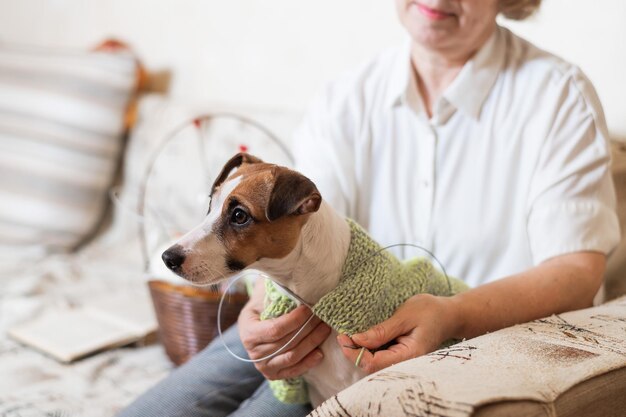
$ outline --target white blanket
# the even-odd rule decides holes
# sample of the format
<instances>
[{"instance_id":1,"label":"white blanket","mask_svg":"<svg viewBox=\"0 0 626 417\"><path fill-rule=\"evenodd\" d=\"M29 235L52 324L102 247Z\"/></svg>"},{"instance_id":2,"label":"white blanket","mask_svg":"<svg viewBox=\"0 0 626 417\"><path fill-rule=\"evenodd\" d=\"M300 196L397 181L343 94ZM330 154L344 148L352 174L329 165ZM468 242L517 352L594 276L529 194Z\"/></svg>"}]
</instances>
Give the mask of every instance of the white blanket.
<instances>
[{"instance_id":1,"label":"white blanket","mask_svg":"<svg viewBox=\"0 0 626 417\"><path fill-rule=\"evenodd\" d=\"M136 240L127 240L125 245L109 244L110 236L104 236L97 243L74 255L55 255L44 258L4 262L0 267L0 415L4 417L50 416L67 417L110 416L167 374L172 367L160 345L121 348L103 353L66 365L6 337L6 330L11 326L36 316L45 310L83 305L107 295L134 294L138 297L149 297L142 272Z\"/></svg>"}]
</instances>

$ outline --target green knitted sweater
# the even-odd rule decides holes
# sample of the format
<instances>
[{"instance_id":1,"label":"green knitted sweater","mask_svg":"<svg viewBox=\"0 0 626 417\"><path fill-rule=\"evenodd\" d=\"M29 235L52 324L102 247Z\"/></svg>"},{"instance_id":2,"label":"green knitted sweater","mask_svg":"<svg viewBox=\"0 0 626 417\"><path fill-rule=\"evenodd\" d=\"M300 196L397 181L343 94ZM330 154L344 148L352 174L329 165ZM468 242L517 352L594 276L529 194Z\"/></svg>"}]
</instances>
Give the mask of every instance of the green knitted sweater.
<instances>
[{"instance_id":1,"label":"green knitted sweater","mask_svg":"<svg viewBox=\"0 0 626 417\"><path fill-rule=\"evenodd\" d=\"M403 262L377 244L358 224L348 219L351 235L351 239L346 259L338 286L319 300L312 308L313 313L339 333L351 335L363 332L391 317L397 308L413 295L420 293L426 293L443 296L449 296L468 289L467 285L458 279L449 279L435 268L427 259L418 258ZM308 403L308 395L303 378L293 378L269 382L276 398L285 403ZM280 291L271 281L266 281L266 307L260 319L275 318L294 309L298 304Z\"/></svg>"}]
</instances>

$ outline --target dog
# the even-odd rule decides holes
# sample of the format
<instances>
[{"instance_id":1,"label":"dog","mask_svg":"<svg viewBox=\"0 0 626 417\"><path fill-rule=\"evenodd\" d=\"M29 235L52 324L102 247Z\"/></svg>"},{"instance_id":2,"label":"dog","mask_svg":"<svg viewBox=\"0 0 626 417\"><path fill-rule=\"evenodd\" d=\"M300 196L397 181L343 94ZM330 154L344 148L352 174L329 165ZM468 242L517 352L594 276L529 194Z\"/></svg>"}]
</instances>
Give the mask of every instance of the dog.
<instances>
[{"instance_id":1,"label":"dog","mask_svg":"<svg viewBox=\"0 0 626 417\"><path fill-rule=\"evenodd\" d=\"M208 213L202 223L185 235L175 244L163 253L162 258L167 267L192 283L205 285L219 282L247 268L263 271L279 284L309 306L314 306L340 284L344 265L353 254L349 250L354 233L348 221L323 200L315 184L305 176L291 169L267 163L247 153L238 153L226 163L212 187ZM346 359L336 341L337 331L333 330L321 347L324 356L322 362L304 375L311 403L316 406L365 376L365 372Z\"/></svg>"},{"instance_id":2,"label":"dog","mask_svg":"<svg viewBox=\"0 0 626 417\"><path fill-rule=\"evenodd\" d=\"M208 213L203 222L181 238L178 242L163 253L163 261L172 271L195 284L217 283L247 268L263 271L309 305L313 305L324 295L337 286L350 242L350 231L345 219L327 204L312 181L303 175L287 168L267 163L247 153L239 153L227 162L212 186ZM364 372L346 359L336 341L337 334L334 330L321 347L325 357L320 364L306 373L305 378L308 385L311 402L315 406L365 376Z\"/></svg>"}]
</instances>

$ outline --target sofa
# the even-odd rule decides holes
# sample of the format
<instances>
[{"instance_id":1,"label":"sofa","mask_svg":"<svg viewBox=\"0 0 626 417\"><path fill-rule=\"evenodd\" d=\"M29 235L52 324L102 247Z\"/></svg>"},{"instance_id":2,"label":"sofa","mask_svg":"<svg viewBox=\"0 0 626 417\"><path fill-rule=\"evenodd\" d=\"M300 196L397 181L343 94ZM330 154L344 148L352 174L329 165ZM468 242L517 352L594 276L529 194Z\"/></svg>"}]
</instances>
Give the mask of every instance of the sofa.
<instances>
[{"instance_id":1,"label":"sofa","mask_svg":"<svg viewBox=\"0 0 626 417\"><path fill-rule=\"evenodd\" d=\"M155 278L176 280L159 266L158 255L170 238L196 221L199 199L183 204L184 195L197 195L226 156L244 148L269 160L285 160L284 151L263 145L262 139L240 138L244 126L227 122L216 135L220 138L211 152L209 168L190 177L188 158L198 155L184 145L165 153L150 176L158 185L150 190L149 199L155 202L154 217L161 220L164 201L174 202L177 209L161 230L142 235L138 226L150 209L140 213L142 191L146 193L146 167L168 133L202 114L237 113L258 121L286 139L301 116L296 113L220 104L204 105L183 104L160 94L144 94L133 114L134 124L127 130L128 107L106 117L93 112L97 122L107 126L115 119L115 128L108 133L114 146L99 148L95 154L107 157L98 165L105 176L86 183L68 162L64 173L79 185L68 193L86 204L64 223L68 231L66 241L42 240L42 234L22 234L20 250L5 249L0 268L0 415L8 417L49 415L60 416L111 416L173 369L160 344L135 345L109 350L67 365L7 337L7 329L51 309L69 309L91 304L106 294L121 293L149 303L146 281ZM395 366L368 377L321 405L312 416L366 416L575 415L626 415L623 393L626 389L626 299L619 296L626 294L626 248L624 240L610 259L606 284L608 304L504 329ZM620 203L620 223L626 225L626 146L614 143L614 176ZM133 60L126 57L120 62L107 63L105 67L118 66L119 81L112 90L128 92L125 103L129 102L135 84ZM77 167L94 165L97 161L88 158ZM65 120L82 132L89 127ZM0 126L6 127L11 120L0 117ZM93 186L87 194L78 196L88 184ZM8 228L9 220L0 218L0 224ZM50 65L53 73L64 65ZM185 134L193 141L196 130ZM94 76L86 62L88 77ZM180 199L172 198L175 192L181 193ZM23 195L14 192L15 202ZM63 157L72 157L67 148Z\"/></svg>"}]
</instances>

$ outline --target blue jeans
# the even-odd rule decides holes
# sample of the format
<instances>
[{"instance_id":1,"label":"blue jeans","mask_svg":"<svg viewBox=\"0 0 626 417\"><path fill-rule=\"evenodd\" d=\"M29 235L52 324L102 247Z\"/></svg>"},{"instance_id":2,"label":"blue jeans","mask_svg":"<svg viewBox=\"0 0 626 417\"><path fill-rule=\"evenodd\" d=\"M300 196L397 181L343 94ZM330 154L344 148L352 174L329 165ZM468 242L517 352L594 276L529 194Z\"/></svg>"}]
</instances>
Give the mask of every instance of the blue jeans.
<instances>
[{"instance_id":1,"label":"blue jeans","mask_svg":"<svg viewBox=\"0 0 626 417\"><path fill-rule=\"evenodd\" d=\"M173 371L170 375L141 396L119 413L117 417L220 417L224 416L237 417L247 416L262 417L297 417L306 416L311 410L310 406L283 404L274 398L267 382L251 363L242 362L232 357L226 350L218 337L212 343L186 363ZM233 325L224 334L224 340L227 346L239 356L248 357L240 341L237 326Z\"/></svg>"}]
</instances>

